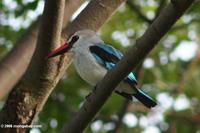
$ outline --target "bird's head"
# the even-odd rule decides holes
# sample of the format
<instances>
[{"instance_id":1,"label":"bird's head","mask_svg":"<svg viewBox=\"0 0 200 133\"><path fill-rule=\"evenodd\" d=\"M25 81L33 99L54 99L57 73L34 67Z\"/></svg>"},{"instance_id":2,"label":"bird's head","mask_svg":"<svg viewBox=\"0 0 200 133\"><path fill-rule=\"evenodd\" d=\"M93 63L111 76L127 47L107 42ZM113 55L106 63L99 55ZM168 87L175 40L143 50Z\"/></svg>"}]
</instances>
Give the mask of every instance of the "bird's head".
<instances>
[{"instance_id":1,"label":"bird's head","mask_svg":"<svg viewBox=\"0 0 200 133\"><path fill-rule=\"evenodd\" d=\"M90 30L80 30L82 31L78 31L73 34L65 44L51 52L51 53L47 55L47 58L49 58L64 54L65 53L71 51L73 51L74 48L79 47L82 45L88 45L86 44L91 45L97 43L102 42L102 41L99 37L94 31Z\"/></svg>"}]
</instances>

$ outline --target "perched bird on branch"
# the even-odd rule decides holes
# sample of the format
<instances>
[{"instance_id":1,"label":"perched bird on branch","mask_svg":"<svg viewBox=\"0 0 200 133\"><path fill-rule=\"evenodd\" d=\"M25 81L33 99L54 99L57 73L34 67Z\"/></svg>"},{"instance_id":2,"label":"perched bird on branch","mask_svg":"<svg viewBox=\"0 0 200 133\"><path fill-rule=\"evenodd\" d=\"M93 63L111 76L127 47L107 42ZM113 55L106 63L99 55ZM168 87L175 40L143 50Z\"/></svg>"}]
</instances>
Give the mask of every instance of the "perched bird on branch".
<instances>
[{"instance_id":1,"label":"perched bird on branch","mask_svg":"<svg viewBox=\"0 0 200 133\"><path fill-rule=\"evenodd\" d=\"M123 56L123 54L119 51L110 45L104 43L104 42L94 31L88 30L81 30L83 31L79 31L72 35L68 42L63 45L59 48L50 53L47 57L49 58L66 53L66 52L70 52L74 53L73 62L78 73L81 77L83 79L88 83L93 86L94 86L104 77L108 70L112 69ZM143 91L137 87L137 82L136 78L132 72L116 87L115 92L120 95L132 101L134 96L137 99L147 107L150 108L156 106L157 104L154 100Z\"/></svg>"}]
</instances>

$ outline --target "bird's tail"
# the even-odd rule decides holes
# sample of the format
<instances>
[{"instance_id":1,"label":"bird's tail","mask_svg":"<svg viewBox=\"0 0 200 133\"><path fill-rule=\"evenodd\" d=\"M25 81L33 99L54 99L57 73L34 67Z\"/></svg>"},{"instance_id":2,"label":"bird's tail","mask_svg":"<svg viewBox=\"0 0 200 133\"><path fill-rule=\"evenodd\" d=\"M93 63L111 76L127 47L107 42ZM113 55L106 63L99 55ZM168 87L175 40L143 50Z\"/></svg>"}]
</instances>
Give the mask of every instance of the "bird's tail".
<instances>
[{"instance_id":1,"label":"bird's tail","mask_svg":"<svg viewBox=\"0 0 200 133\"><path fill-rule=\"evenodd\" d=\"M131 94L136 98L147 107L150 108L155 107L157 104L154 100L143 91L141 89L137 89L136 93L135 94Z\"/></svg>"}]
</instances>

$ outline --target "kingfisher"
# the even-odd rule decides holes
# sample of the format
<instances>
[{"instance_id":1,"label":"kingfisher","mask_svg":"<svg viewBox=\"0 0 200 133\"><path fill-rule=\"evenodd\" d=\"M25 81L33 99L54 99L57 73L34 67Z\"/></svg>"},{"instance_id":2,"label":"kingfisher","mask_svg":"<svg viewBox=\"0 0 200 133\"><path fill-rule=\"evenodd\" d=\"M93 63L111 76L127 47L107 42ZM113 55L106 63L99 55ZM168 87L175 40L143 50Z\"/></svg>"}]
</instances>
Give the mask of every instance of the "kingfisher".
<instances>
[{"instance_id":1,"label":"kingfisher","mask_svg":"<svg viewBox=\"0 0 200 133\"><path fill-rule=\"evenodd\" d=\"M49 58L57 56L63 54L67 52L73 53L73 63L77 71L81 78L91 85L94 86L104 77L109 70L110 70L122 59L123 55L121 52L112 46L108 44L104 43L104 42L94 31L90 30L86 29L88 30L84 30L78 31L71 36L68 42L65 43L65 44L51 52L51 53L47 55L47 58ZM138 83L135 76L133 72L130 72L127 77L124 78L115 89L115 93L116 93L127 99L132 100L130 101L134 100L134 97L147 107L151 108L157 105L157 103L141 89L140 90L137 86Z\"/></svg>"}]
</instances>

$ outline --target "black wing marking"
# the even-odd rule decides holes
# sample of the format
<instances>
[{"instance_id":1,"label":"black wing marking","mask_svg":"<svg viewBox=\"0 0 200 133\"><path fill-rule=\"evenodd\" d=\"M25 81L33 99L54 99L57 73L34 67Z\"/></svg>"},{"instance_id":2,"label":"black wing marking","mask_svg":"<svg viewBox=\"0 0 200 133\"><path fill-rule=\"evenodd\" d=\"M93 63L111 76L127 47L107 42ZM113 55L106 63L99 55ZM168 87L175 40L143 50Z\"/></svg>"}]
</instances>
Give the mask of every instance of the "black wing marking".
<instances>
[{"instance_id":1,"label":"black wing marking","mask_svg":"<svg viewBox=\"0 0 200 133\"><path fill-rule=\"evenodd\" d=\"M115 65L120 59L114 55L109 53L105 50L101 48L98 46L90 46L90 52L95 54L99 56L99 57L105 61L114 63Z\"/></svg>"}]
</instances>

